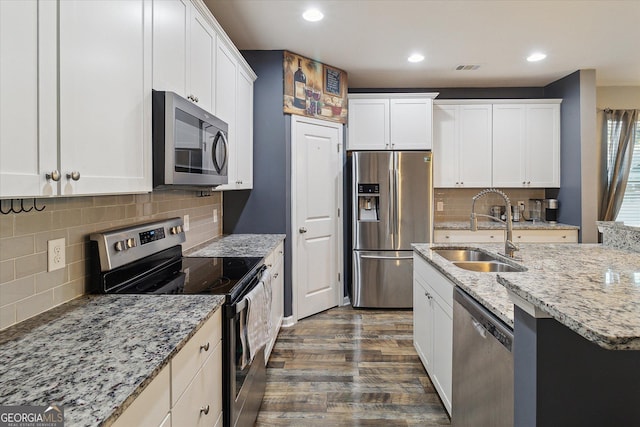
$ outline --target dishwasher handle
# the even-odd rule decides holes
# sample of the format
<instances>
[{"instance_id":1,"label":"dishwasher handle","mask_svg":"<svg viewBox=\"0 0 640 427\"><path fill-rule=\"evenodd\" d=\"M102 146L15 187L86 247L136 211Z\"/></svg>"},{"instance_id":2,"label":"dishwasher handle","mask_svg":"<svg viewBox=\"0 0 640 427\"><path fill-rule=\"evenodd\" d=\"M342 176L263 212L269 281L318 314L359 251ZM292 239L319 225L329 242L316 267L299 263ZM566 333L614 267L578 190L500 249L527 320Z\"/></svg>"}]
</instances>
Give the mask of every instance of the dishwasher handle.
<instances>
[{"instance_id":1,"label":"dishwasher handle","mask_svg":"<svg viewBox=\"0 0 640 427\"><path fill-rule=\"evenodd\" d=\"M454 301L458 303L470 314L473 319L474 328L485 338L487 333L491 334L501 345L511 352L513 348L513 330L506 325L465 292L457 286L454 291ZM485 330L484 334L480 333L480 329Z\"/></svg>"}]
</instances>

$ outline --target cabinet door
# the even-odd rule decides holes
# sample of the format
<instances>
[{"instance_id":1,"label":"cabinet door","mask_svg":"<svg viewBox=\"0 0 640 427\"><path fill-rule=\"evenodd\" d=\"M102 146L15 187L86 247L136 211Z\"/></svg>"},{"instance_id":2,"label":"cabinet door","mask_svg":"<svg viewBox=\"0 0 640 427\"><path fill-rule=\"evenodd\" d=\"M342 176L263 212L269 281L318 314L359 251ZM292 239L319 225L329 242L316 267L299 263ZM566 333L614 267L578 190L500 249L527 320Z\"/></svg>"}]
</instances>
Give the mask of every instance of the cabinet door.
<instances>
[{"instance_id":1,"label":"cabinet door","mask_svg":"<svg viewBox=\"0 0 640 427\"><path fill-rule=\"evenodd\" d=\"M452 380L452 361L453 355L452 351L453 319L452 307L443 304L437 299L432 299L433 313L433 323L434 327L433 338L433 372L432 379L447 410L451 414Z\"/></svg>"},{"instance_id":2,"label":"cabinet door","mask_svg":"<svg viewBox=\"0 0 640 427\"><path fill-rule=\"evenodd\" d=\"M349 99L348 150L372 149L377 150L390 149L390 130L389 99Z\"/></svg>"},{"instance_id":3,"label":"cabinet door","mask_svg":"<svg viewBox=\"0 0 640 427\"><path fill-rule=\"evenodd\" d=\"M235 180L239 189L252 189L253 165L253 80L239 65L237 77L237 102L235 143L236 147L235 156L235 161L236 169Z\"/></svg>"},{"instance_id":4,"label":"cabinet door","mask_svg":"<svg viewBox=\"0 0 640 427\"><path fill-rule=\"evenodd\" d=\"M527 186L534 187L560 187L560 106L556 104L532 104L526 106L526 126L525 130L526 144L526 156Z\"/></svg>"},{"instance_id":5,"label":"cabinet door","mask_svg":"<svg viewBox=\"0 0 640 427\"><path fill-rule=\"evenodd\" d=\"M188 39L191 3L187 0L153 0L153 90L172 91L185 98L189 95L187 87L187 66L189 58Z\"/></svg>"},{"instance_id":6,"label":"cabinet door","mask_svg":"<svg viewBox=\"0 0 640 427\"><path fill-rule=\"evenodd\" d=\"M19 1L0 1L0 87L0 197L23 197L56 195L58 191L57 183L46 180L45 175L57 169L56 92L56 47L55 11L56 5L34 0Z\"/></svg>"},{"instance_id":7,"label":"cabinet door","mask_svg":"<svg viewBox=\"0 0 640 427\"><path fill-rule=\"evenodd\" d=\"M434 136L433 147L433 165L434 187L439 187L444 188L451 187L455 187L459 185L457 148L458 133L457 120L458 122L459 111L457 107L452 105L435 105L433 112L433 132Z\"/></svg>"},{"instance_id":8,"label":"cabinet door","mask_svg":"<svg viewBox=\"0 0 640 427\"><path fill-rule=\"evenodd\" d=\"M458 149L460 186L467 187L491 187L492 163L492 116L491 105L461 105L459 113L459 128Z\"/></svg>"},{"instance_id":9,"label":"cabinet door","mask_svg":"<svg viewBox=\"0 0 640 427\"><path fill-rule=\"evenodd\" d=\"M427 150L431 149L433 145L432 138L432 104L433 102L431 98L410 98L406 99L390 99L390 141L392 149Z\"/></svg>"},{"instance_id":10,"label":"cabinet door","mask_svg":"<svg viewBox=\"0 0 640 427\"><path fill-rule=\"evenodd\" d=\"M525 117L526 111L524 105L510 104L499 104L493 106L493 185L497 187L521 187L526 186L525 167Z\"/></svg>"},{"instance_id":11,"label":"cabinet door","mask_svg":"<svg viewBox=\"0 0 640 427\"><path fill-rule=\"evenodd\" d=\"M62 195L146 192L151 191L151 96L152 30L151 25L152 9L150 0L135 0L115 2L111 0L79 1L68 0L59 2L59 131L60 159L62 178ZM67 174L76 175L77 179L67 178Z\"/></svg>"},{"instance_id":12,"label":"cabinet door","mask_svg":"<svg viewBox=\"0 0 640 427\"><path fill-rule=\"evenodd\" d=\"M157 427L165 424L170 408L170 368L167 364L158 374L135 399L127 409L117 418L113 424L114 427Z\"/></svg>"},{"instance_id":13,"label":"cabinet door","mask_svg":"<svg viewBox=\"0 0 640 427\"><path fill-rule=\"evenodd\" d=\"M228 185L218 186L218 189L236 189L236 175L237 173L236 160L238 156L238 145L236 141L237 130L236 127L236 104L237 90L236 86L237 70L237 63L230 50L220 41L217 47L215 80L216 116L228 124L229 128L228 137L229 146L228 169Z\"/></svg>"},{"instance_id":14,"label":"cabinet door","mask_svg":"<svg viewBox=\"0 0 640 427\"><path fill-rule=\"evenodd\" d=\"M191 12L189 62L189 94L197 105L209 112L214 112L214 80L213 76L215 68L216 38L217 37L213 29L195 8L191 8Z\"/></svg>"},{"instance_id":15,"label":"cabinet door","mask_svg":"<svg viewBox=\"0 0 640 427\"><path fill-rule=\"evenodd\" d=\"M433 308L427 292L425 286L420 277L416 274L414 269L413 290L413 323L414 345L428 373L431 374L433 367ZM417 261L414 255L414 262L423 262Z\"/></svg>"}]
</instances>

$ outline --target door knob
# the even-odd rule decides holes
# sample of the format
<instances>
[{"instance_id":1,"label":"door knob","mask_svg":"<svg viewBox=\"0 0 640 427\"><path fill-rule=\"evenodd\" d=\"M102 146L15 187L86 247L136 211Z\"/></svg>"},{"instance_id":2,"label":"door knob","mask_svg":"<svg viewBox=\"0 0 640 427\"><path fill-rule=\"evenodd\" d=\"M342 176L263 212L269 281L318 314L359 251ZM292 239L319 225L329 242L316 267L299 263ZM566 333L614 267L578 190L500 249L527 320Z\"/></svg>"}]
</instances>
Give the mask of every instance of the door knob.
<instances>
[{"instance_id":1,"label":"door knob","mask_svg":"<svg viewBox=\"0 0 640 427\"><path fill-rule=\"evenodd\" d=\"M303 227L299 228L299 233L302 234L306 233L307 231L307 229Z\"/></svg>"}]
</instances>

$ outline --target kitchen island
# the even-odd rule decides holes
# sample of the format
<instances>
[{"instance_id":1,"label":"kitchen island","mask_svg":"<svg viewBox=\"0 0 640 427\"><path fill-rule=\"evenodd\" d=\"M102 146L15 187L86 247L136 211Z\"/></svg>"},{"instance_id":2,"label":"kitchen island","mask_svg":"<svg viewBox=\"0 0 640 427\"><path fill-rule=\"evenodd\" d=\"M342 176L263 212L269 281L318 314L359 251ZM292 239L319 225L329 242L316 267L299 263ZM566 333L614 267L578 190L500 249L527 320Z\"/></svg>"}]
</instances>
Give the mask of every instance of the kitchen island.
<instances>
[{"instance_id":1,"label":"kitchen island","mask_svg":"<svg viewBox=\"0 0 640 427\"><path fill-rule=\"evenodd\" d=\"M640 389L640 253L594 245L562 244L540 245L522 245L517 255L523 259L517 262L528 269L524 272L502 273L479 273L460 269L431 250L435 247L461 247L457 245L414 245L415 253L434 267L455 285L461 288L504 322L514 328L515 398L515 425L570 425L637 424L640 420L640 410L636 402ZM470 244L463 247L474 247L493 253L502 252L502 245Z\"/></svg>"}]
</instances>

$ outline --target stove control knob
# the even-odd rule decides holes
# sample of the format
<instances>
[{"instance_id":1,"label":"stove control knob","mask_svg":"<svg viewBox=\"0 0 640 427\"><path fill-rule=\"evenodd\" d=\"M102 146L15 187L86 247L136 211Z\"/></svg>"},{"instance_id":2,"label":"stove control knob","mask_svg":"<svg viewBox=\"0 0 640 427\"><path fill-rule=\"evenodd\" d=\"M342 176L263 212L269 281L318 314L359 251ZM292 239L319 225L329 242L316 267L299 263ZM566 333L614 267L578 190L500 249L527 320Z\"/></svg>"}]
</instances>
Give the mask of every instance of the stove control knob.
<instances>
[{"instance_id":1,"label":"stove control knob","mask_svg":"<svg viewBox=\"0 0 640 427\"><path fill-rule=\"evenodd\" d=\"M183 232L183 230L182 226L178 225L170 228L170 234L175 235Z\"/></svg>"},{"instance_id":2,"label":"stove control knob","mask_svg":"<svg viewBox=\"0 0 640 427\"><path fill-rule=\"evenodd\" d=\"M126 241L126 247L128 248L132 248L136 246L136 242L134 238L128 238Z\"/></svg>"},{"instance_id":3,"label":"stove control knob","mask_svg":"<svg viewBox=\"0 0 640 427\"><path fill-rule=\"evenodd\" d=\"M118 252L119 252L125 249L125 245L124 247L123 241L117 241L114 245L115 250Z\"/></svg>"}]
</instances>

